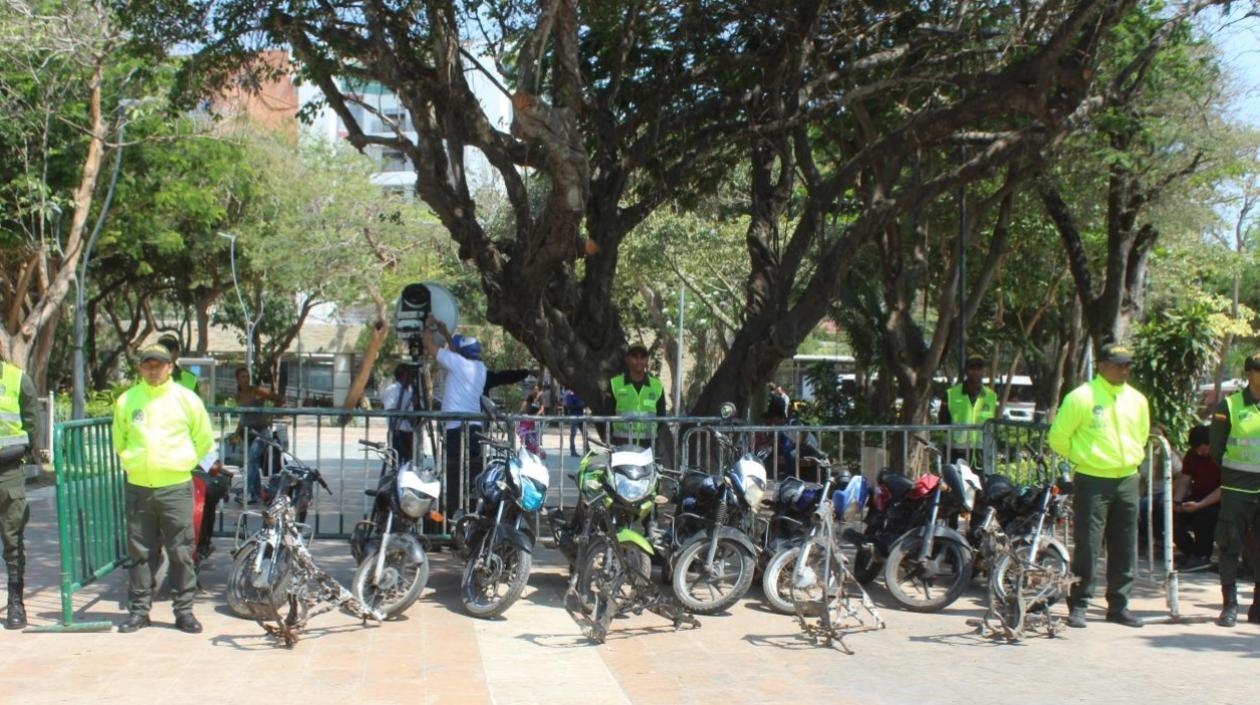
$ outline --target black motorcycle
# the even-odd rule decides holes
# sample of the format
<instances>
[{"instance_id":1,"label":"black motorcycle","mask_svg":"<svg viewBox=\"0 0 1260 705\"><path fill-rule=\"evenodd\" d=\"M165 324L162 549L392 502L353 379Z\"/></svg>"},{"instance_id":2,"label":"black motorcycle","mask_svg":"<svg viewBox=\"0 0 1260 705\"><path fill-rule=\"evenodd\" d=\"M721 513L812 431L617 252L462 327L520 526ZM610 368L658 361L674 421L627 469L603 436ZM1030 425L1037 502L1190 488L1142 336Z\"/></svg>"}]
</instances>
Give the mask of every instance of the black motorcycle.
<instances>
[{"instance_id":1,"label":"black motorcycle","mask_svg":"<svg viewBox=\"0 0 1260 705\"><path fill-rule=\"evenodd\" d=\"M911 611L932 612L942 609L956 600L969 584L973 571L973 552L967 538L955 528L959 517L971 511L981 481L964 462L941 464L936 474L938 478L927 499L917 510L919 521L892 544L884 568L885 583L894 600ZM940 451L928 444L927 449L939 463Z\"/></svg>"},{"instance_id":2,"label":"black motorcycle","mask_svg":"<svg viewBox=\"0 0 1260 705\"><path fill-rule=\"evenodd\" d=\"M427 582L430 565L419 531L420 521L426 517L441 522L441 517L430 510L441 493L441 482L430 469L416 471L412 463L399 466L397 452L383 443L361 440L360 444L382 457L384 464L377 487L364 492L374 499L370 515L356 524L351 539L351 551L359 565L352 583L352 592L363 604L388 618L398 617L416 601Z\"/></svg>"},{"instance_id":3,"label":"black motorcycle","mask_svg":"<svg viewBox=\"0 0 1260 705\"><path fill-rule=\"evenodd\" d=\"M742 453L717 476L700 470L683 474L675 500L676 507L671 534L676 547L671 564L672 588L679 602L689 611L701 614L712 614L726 610L743 596L752 584L759 550L749 537L767 483L766 470L761 458L752 453ZM713 436L729 450L734 446L724 434L713 430Z\"/></svg>"},{"instance_id":4,"label":"black motorcycle","mask_svg":"<svg viewBox=\"0 0 1260 705\"><path fill-rule=\"evenodd\" d=\"M901 473L885 468L879 472L874 490L870 494L862 531L846 528L843 533L845 540L856 547L852 571L855 578L860 584L867 585L879 575L894 543L916 524L920 509L927 497L927 492L920 495L915 493L916 482Z\"/></svg>"},{"instance_id":5,"label":"black motorcycle","mask_svg":"<svg viewBox=\"0 0 1260 705\"><path fill-rule=\"evenodd\" d=\"M549 471L538 456L523 447L513 450L509 444L487 439L483 444L491 450L492 456L487 468L472 481L478 497L475 510L461 518L455 528L456 549L466 562L463 573L461 595L464 607L473 617L488 618L499 616L519 598L529 578L536 535L536 513L541 509L549 482Z\"/></svg>"}]
</instances>

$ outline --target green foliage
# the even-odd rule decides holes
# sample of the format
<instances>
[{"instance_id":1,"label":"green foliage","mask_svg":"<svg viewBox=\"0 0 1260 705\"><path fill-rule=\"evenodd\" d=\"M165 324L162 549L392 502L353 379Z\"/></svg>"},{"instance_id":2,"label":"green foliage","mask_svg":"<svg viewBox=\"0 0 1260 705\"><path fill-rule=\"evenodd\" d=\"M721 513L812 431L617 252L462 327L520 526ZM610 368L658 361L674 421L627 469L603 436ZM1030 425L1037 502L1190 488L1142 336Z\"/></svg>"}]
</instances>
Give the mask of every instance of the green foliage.
<instances>
[{"instance_id":1,"label":"green foliage","mask_svg":"<svg viewBox=\"0 0 1260 705\"><path fill-rule=\"evenodd\" d=\"M1226 303L1217 297L1199 296L1176 308L1160 312L1136 329L1135 338L1134 384L1147 395L1151 407L1152 425L1162 426L1169 438L1184 438L1189 429L1198 422L1195 412L1198 401L1197 389L1215 361L1217 354L1217 342L1227 329L1250 328L1249 321L1233 319L1225 313Z\"/></svg>"}]
</instances>

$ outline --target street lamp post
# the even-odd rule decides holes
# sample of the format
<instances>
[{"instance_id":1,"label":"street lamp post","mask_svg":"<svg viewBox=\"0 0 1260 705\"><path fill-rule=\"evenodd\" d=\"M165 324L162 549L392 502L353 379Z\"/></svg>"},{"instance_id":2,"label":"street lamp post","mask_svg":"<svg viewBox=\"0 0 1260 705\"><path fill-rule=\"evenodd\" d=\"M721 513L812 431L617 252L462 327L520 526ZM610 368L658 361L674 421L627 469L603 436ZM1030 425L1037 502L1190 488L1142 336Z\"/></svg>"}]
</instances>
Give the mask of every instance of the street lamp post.
<instances>
[{"instance_id":1,"label":"street lamp post","mask_svg":"<svg viewBox=\"0 0 1260 705\"><path fill-rule=\"evenodd\" d=\"M234 288L242 313L246 321L246 367L250 385L257 384L253 368L254 356L253 337L256 327L261 321L265 305L265 300L260 300L260 309L256 318L251 316L251 312L242 296L237 271L235 248L237 237L234 233L218 232L219 236L230 241L230 259Z\"/></svg>"},{"instance_id":2,"label":"street lamp post","mask_svg":"<svg viewBox=\"0 0 1260 705\"><path fill-rule=\"evenodd\" d=\"M83 418L85 413L85 363L83 351L84 343L84 318L85 296L87 281L87 270L95 242L101 231L112 201L121 165L125 143L126 109L138 102L130 99L119 100L117 108L119 114L118 131L118 146L109 184L96 222L84 249L76 282L74 329L72 413L72 418L77 419Z\"/></svg>"}]
</instances>

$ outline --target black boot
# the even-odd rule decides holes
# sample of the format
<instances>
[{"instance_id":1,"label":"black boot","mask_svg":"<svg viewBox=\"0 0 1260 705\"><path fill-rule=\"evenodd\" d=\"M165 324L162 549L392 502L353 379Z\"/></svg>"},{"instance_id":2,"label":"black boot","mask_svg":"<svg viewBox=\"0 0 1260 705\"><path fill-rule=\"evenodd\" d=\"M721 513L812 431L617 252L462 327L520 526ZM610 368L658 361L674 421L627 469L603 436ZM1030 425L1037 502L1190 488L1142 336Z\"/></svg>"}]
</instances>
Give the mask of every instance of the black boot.
<instances>
[{"instance_id":1,"label":"black boot","mask_svg":"<svg viewBox=\"0 0 1260 705\"><path fill-rule=\"evenodd\" d=\"M1257 586L1253 592L1253 601L1248 611L1247 618L1247 622L1254 624L1260 624L1260 586Z\"/></svg>"},{"instance_id":2,"label":"black boot","mask_svg":"<svg viewBox=\"0 0 1260 705\"><path fill-rule=\"evenodd\" d=\"M1222 586L1223 604L1223 608L1217 621L1217 624L1222 627L1232 628L1236 626L1238 605L1237 590L1235 585Z\"/></svg>"},{"instance_id":3,"label":"black boot","mask_svg":"<svg viewBox=\"0 0 1260 705\"><path fill-rule=\"evenodd\" d=\"M10 581L8 585L8 592L9 596L6 616L4 624L5 629L11 630L24 629L27 625L27 619L23 601L23 594L24 583L20 581Z\"/></svg>"}]
</instances>

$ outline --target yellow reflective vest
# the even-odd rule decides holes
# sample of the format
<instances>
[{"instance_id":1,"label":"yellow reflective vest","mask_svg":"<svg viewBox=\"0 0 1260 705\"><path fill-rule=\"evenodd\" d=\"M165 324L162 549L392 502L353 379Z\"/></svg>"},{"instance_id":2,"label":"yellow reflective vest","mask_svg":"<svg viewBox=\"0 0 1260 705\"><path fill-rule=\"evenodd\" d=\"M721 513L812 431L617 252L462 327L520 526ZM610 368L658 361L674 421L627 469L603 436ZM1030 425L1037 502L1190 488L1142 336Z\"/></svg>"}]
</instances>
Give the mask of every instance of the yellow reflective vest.
<instances>
[{"instance_id":1,"label":"yellow reflective vest","mask_svg":"<svg viewBox=\"0 0 1260 705\"><path fill-rule=\"evenodd\" d=\"M1150 427L1148 403L1144 395L1129 385L1112 385L1099 375L1091 381L1076 388L1064 398L1047 438L1050 447L1074 466L1075 471L1086 475L1108 478L1122 478L1134 474L1145 457Z\"/></svg>"},{"instance_id":2,"label":"yellow reflective vest","mask_svg":"<svg viewBox=\"0 0 1260 705\"><path fill-rule=\"evenodd\" d=\"M996 416L997 406L997 396L995 390L983 385L974 403L965 390L963 383L958 383L947 390L947 404L950 414L950 423L960 425L980 425ZM957 449L980 448L982 444L982 435L980 431L965 431L961 430L952 432L952 446Z\"/></svg>"},{"instance_id":3,"label":"yellow reflective vest","mask_svg":"<svg viewBox=\"0 0 1260 705\"><path fill-rule=\"evenodd\" d=\"M637 389L624 373L610 379L610 387L615 403L615 414L625 416L655 416L659 400L664 394L663 386L659 378L648 374L641 388ZM632 438L649 441L655 437L655 424L644 422L618 422L613 424L613 436Z\"/></svg>"},{"instance_id":4,"label":"yellow reflective vest","mask_svg":"<svg viewBox=\"0 0 1260 705\"><path fill-rule=\"evenodd\" d=\"M127 474L128 483L143 487L158 488L190 481L192 471L213 445L211 422L203 403L197 395L169 379L157 387L142 381L126 391L116 402L113 425L113 445Z\"/></svg>"},{"instance_id":5,"label":"yellow reflective vest","mask_svg":"<svg viewBox=\"0 0 1260 705\"><path fill-rule=\"evenodd\" d=\"M1222 460L1222 465L1227 468L1243 472L1260 473L1260 406L1246 404L1241 389L1226 398L1230 419L1230 430Z\"/></svg>"},{"instance_id":6,"label":"yellow reflective vest","mask_svg":"<svg viewBox=\"0 0 1260 705\"><path fill-rule=\"evenodd\" d=\"M22 373L21 368L6 362L0 362L0 448L18 445L29 445L29 437L23 426L21 415L20 400Z\"/></svg>"}]
</instances>

